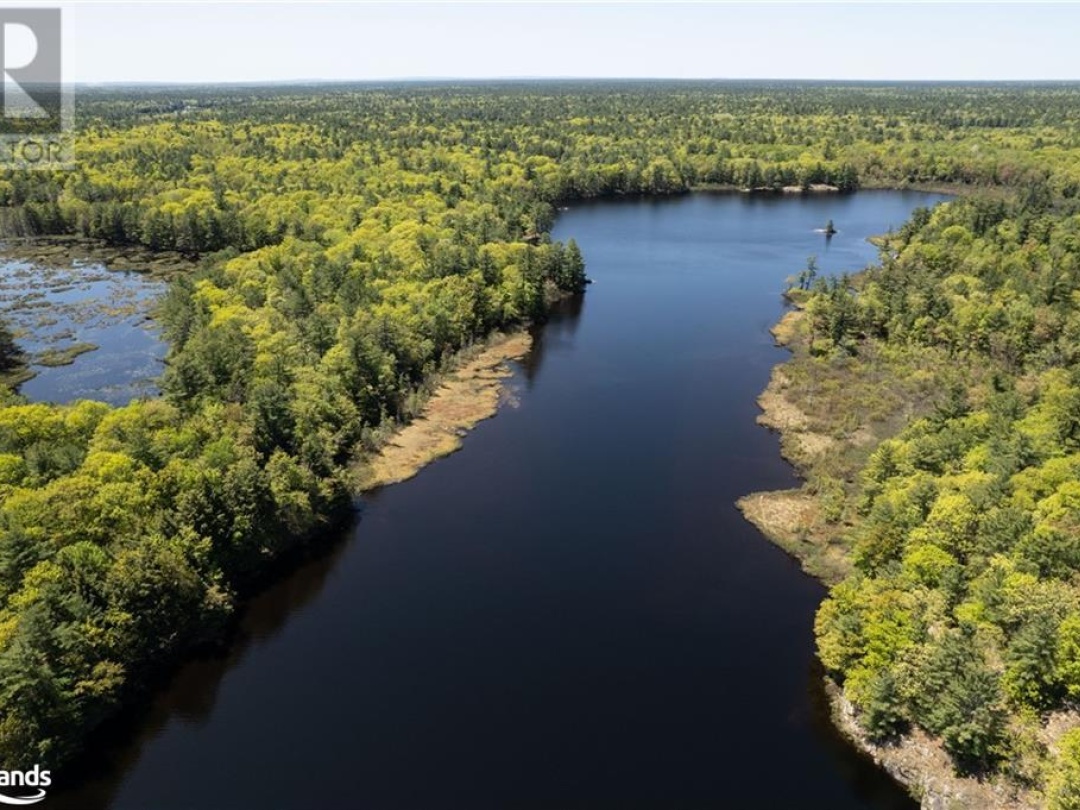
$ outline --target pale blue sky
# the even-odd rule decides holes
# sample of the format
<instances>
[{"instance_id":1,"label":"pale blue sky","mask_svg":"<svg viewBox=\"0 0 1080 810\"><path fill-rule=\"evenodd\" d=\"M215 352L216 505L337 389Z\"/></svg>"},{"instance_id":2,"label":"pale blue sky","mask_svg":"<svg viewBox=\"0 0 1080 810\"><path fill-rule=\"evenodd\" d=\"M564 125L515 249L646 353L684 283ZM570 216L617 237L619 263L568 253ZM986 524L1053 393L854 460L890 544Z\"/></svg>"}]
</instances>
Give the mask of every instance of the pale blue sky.
<instances>
[{"instance_id":1,"label":"pale blue sky","mask_svg":"<svg viewBox=\"0 0 1080 810\"><path fill-rule=\"evenodd\" d=\"M558 77L793 78L963 80L1080 79L1080 4L857 4L761 3L753 4L393 3L79 3L65 3L65 46L69 81L272 81L306 79L351 80L424 77Z\"/></svg>"}]
</instances>

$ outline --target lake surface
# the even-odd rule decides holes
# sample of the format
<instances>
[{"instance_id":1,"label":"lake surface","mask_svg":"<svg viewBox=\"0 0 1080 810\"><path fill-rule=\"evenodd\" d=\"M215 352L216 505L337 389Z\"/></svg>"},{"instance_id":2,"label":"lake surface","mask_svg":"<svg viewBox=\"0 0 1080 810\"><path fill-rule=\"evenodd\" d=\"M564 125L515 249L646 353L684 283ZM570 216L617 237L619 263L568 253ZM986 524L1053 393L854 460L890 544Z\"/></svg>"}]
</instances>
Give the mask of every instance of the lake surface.
<instances>
[{"instance_id":1,"label":"lake surface","mask_svg":"<svg viewBox=\"0 0 1080 810\"><path fill-rule=\"evenodd\" d=\"M158 392L156 381L162 370L167 347L148 315L167 285L138 272L110 270L97 263L75 263L69 266L48 266L22 261L0 260L0 316L13 330L35 376L19 385L19 392L34 402L66 403L79 399L93 399L120 406L140 397L155 396ZM97 347L62 365L46 365L39 362L53 352L61 352L78 344L91 344Z\"/></svg>"},{"instance_id":2,"label":"lake surface","mask_svg":"<svg viewBox=\"0 0 1080 810\"><path fill-rule=\"evenodd\" d=\"M863 192L853 196L765 197L706 195L577 205L559 217L554 237L578 239L595 284L538 330L535 349L515 371L507 406L469 435L462 451L427 467L417 478L367 497L347 537L251 602L229 653L188 663L146 710L126 721L66 778L82 780L76 789L51 795L47 807L230 808L915 807L898 786L844 742L829 722L813 647L812 618L825 590L743 519L733 503L747 492L797 485L773 434L755 424L757 396L784 355L767 332L782 312L783 282L815 253L824 272L860 269L877 254L864 238L902 224L912 209L942 199L922 193ZM816 231L831 217L840 231L829 243Z\"/></svg>"}]
</instances>

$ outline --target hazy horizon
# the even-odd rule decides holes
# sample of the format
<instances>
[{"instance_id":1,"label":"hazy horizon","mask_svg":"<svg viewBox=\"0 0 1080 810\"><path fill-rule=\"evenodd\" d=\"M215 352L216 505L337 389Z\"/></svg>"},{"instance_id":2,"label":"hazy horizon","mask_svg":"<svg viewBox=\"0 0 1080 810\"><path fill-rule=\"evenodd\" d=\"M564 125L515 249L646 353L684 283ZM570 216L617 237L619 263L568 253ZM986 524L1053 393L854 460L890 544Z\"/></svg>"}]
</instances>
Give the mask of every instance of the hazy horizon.
<instances>
[{"instance_id":1,"label":"hazy horizon","mask_svg":"<svg viewBox=\"0 0 1080 810\"><path fill-rule=\"evenodd\" d=\"M677 83L691 84L842 85L919 86L951 85L1026 86L1080 85L1080 79L854 79L777 77L761 78L703 77L687 78L663 76L617 77L565 76L403 76L397 77L349 79L306 77L292 79L242 80L114 80L73 82L74 86L91 87L114 87L118 86L147 87L223 86L241 87L298 85L302 86L412 84L438 84L561 83Z\"/></svg>"},{"instance_id":2,"label":"hazy horizon","mask_svg":"<svg viewBox=\"0 0 1080 810\"><path fill-rule=\"evenodd\" d=\"M1074 34L1080 27L1080 4L798 3L333 3L234 2L54 3L29 0L19 5L63 8L66 81L78 84L251 84L428 81L611 80L954 82L1080 82L1080 61L1075 58Z\"/></svg>"}]
</instances>

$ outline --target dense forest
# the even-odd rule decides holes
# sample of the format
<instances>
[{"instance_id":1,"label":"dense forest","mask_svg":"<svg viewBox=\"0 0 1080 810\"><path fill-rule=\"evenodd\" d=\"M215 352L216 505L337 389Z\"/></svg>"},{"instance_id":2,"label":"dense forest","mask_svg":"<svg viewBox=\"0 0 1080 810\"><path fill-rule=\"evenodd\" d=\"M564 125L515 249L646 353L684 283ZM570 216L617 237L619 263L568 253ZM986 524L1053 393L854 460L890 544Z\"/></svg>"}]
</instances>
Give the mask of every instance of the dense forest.
<instances>
[{"instance_id":1,"label":"dense forest","mask_svg":"<svg viewBox=\"0 0 1080 810\"><path fill-rule=\"evenodd\" d=\"M817 281L805 301L813 350L823 363L853 361L848 374L867 374L879 354L915 352L925 360L916 371L943 386L929 409L873 449L857 477L848 483L849 536L854 572L835 587L817 616L819 651L824 664L843 681L846 694L861 710L862 721L874 738L887 739L915 725L939 737L960 770L982 774L999 770L1023 785L1040 786L1049 777L1052 806L1075 807L1079 727L1059 741L1065 761L1047 769L1043 722L1053 712L1066 719L1080 693L1080 290L1080 200L1062 200L1036 185L1009 202L972 198L918 213L886 241L881 264L849 283Z\"/></svg>"},{"instance_id":2,"label":"dense forest","mask_svg":"<svg viewBox=\"0 0 1080 810\"><path fill-rule=\"evenodd\" d=\"M1080 695L1080 606L1074 574L1080 564L1080 370L1080 278L1080 90L1067 86L868 85L614 82L182 89L178 88L86 89L78 95L75 169L0 175L0 236L65 234L198 256L200 269L176 279L159 309L170 349L162 397L115 408L88 401L52 407L0 392L0 755L6 767L62 762L154 664L220 633L246 584L280 554L316 536L349 501L349 464L417 410L431 376L457 352L495 329L542 318L551 301L584 289L584 261L576 245L552 243L548 235L559 202L603 195L676 193L708 187L768 192L789 188L931 185L991 193L921 214L889 241L881 267L853 282L815 280L806 293L818 362L857 357L867 344L933 346L963 362L993 369L874 451L858 480L848 481L858 572L836 588L818 620L822 658L877 734L888 736L913 722L941 737L962 768L1008 768L1023 760L1011 729ZM1060 793L1078 790L1080 736L1051 777Z\"/></svg>"}]
</instances>

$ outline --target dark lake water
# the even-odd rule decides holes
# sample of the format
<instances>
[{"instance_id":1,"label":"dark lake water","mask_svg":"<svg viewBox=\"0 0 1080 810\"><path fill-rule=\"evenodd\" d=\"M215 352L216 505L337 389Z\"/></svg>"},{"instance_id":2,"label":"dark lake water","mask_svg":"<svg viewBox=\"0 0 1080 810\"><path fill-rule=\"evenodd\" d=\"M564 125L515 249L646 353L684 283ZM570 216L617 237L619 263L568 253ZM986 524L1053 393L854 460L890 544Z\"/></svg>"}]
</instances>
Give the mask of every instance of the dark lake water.
<instances>
[{"instance_id":1,"label":"dark lake water","mask_svg":"<svg viewBox=\"0 0 1080 810\"><path fill-rule=\"evenodd\" d=\"M901 225L913 208L942 198L921 193L863 192L856 195L776 198L702 195L579 205L560 216L554 237L578 239L595 284L538 330L536 346L511 379L511 403L469 435L462 451L367 499L348 537L252 601L229 653L186 664L152 705L66 776L82 783L45 803L55 807L196 808L913 807L901 789L841 740L828 721L813 647L812 621L824 589L742 519L733 502L748 492L796 485L774 435L755 424L757 396L784 355L767 331L782 313L783 281L815 253L824 272L860 269L877 255L864 237ZM831 217L840 232L829 242L816 231Z\"/></svg>"}]
</instances>

